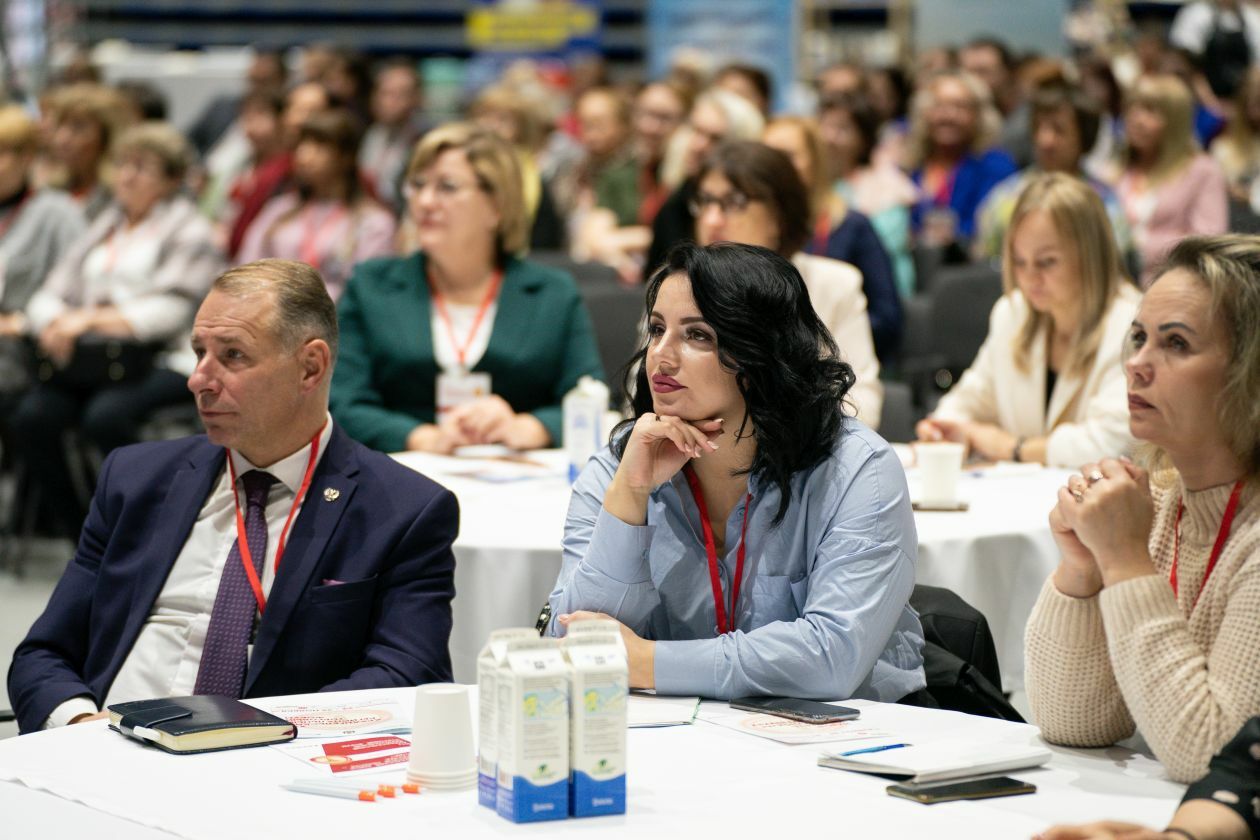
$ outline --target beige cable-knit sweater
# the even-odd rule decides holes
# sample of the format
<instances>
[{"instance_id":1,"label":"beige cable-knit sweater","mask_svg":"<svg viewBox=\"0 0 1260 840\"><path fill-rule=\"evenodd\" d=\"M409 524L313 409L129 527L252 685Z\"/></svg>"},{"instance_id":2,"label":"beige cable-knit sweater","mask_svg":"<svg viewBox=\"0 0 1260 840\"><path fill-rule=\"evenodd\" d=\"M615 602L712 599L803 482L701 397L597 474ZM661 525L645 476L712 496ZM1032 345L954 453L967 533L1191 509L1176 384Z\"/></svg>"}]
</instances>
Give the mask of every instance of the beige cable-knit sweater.
<instances>
[{"instance_id":1,"label":"beige cable-knit sweater","mask_svg":"<svg viewBox=\"0 0 1260 840\"><path fill-rule=\"evenodd\" d=\"M1228 540L1198 603L1193 607L1233 484L1187 493L1178 480L1172 487L1152 490L1156 507L1149 545L1157 574L1123 581L1086 600L1060 594L1050 578L1044 586L1026 629L1026 687L1034 718L1049 742L1082 747L1107 746L1132 735L1136 726L1172 778L1186 783L1206 774L1209 760L1260 707L1260 494L1252 481L1244 490ZM1173 558L1178 501L1184 494L1185 508L1181 524L1178 596L1174 597L1168 578Z\"/></svg>"}]
</instances>

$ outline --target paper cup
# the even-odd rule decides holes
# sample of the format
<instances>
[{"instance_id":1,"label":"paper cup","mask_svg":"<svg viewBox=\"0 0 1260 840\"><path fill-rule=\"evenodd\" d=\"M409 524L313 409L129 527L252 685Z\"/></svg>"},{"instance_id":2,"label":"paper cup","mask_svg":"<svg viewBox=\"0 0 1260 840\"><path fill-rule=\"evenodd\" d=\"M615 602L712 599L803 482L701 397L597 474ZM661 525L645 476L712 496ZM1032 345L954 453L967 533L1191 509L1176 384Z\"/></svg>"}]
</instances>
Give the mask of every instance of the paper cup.
<instances>
[{"instance_id":1,"label":"paper cup","mask_svg":"<svg viewBox=\"0 0 1260 840\"><path fill-rule=\"evenodd\" d=\"M445 683L420 685L416 690L411 749L408 776L422 782L426 780L447 782L463 788L472 788L476 782L476 762L467 687L461 685Z\"/></svg>"},{"instance_id":2,"label":"paper cup","mask_svg":"<svg viewBox=\"0 0 1260 840\"><path fill-rule=\"evenodd\" d=\"M958 504L958 486L965 449L963 443L949 442L919 442L914 445L921 481L920 505L927 507L950 507Z\"/></svg>"}]
</instances>

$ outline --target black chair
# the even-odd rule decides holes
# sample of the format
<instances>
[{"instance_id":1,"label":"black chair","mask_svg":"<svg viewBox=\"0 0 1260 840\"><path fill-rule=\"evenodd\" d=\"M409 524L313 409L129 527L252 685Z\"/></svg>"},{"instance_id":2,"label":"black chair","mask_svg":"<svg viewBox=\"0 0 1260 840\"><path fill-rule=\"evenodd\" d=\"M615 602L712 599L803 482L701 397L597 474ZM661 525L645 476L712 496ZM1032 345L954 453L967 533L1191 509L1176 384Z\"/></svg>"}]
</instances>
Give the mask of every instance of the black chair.
<instances>
[{"instance_id":1,"label":"black chair","mask_svg":"<svg viewBox=\"0 0 1260 840\"><path fill-rule=\"evenodd\" d=\"M930 351L922 356L919 369L915 370L918 401L921 408L929 412L941 394L947 391L973 361L987 334L990 311L1003 292L1001 271L984 263L943 269L931 294L926 327L920 327L930 333ZM924 368L922 362L930 363L935 368Z\"/></svg>"},{"instance_id":2,"label":"black chair","mask_svg":"<svg viewBox=\"0 0 1260 840\"><path fill-rule=\"evenodd\" d=\"M560 269L570 274L580 287L590 284L617 284L620 276L613 267L594 261L581 262L573 259L566 253L561 251L535 251L526 256L529 261L550 267Z\"/></svg>"},{"instance_id":3,"label":"black chair","mask_svg":"<svg viewBox=\"0 0 1260 840\"><path fill-rule=\"evenodd\" d=\"M590 316L602 362L610 389L613 405L620 405L624 398L621 373L637 348L640 337L640 324L643 317L644 291L642 287L629 287L615 282L610 284L598 283L579 284L579 289Z\"/></svg>"},{"instance_id":4,"label":"black chair","mask_svg":"<svg viewBox=\"0 0 1260 840\"><path fill-rule=\"evenodd\" d=\"M13 722L16 718L15 713L10 709L6 709L0 708L0 723Z\"/></svg>"},{"instance_id":5,"label":"black chair","mask_svg":"<svg viewBox=\"0 0 1260 840\"><path fill-rule=\"evenodd\" d=\"M883 381L884 395L881 413L879 432L884 439L893 442L909 442L915 439L915 424L917 419L914 407L911 387L907 383L892 381Z\"/></svg>"},{"instance_id":6,"label":"black chair","mask_svg":"<svg viewBox=\"0 0 1260 840\"><path fill-rule=\"evenodd\" d=\"M1023 723L1023 718L1006 699L1001 690L1001 677L993 637L984 615L948 589L916 584L910 598L910 605L918 612L924 631L924 667L927 679L926 691L904 701L911 705L927 705L923 693L938 707L967 713Z\"/></svg>"}]
</instances>

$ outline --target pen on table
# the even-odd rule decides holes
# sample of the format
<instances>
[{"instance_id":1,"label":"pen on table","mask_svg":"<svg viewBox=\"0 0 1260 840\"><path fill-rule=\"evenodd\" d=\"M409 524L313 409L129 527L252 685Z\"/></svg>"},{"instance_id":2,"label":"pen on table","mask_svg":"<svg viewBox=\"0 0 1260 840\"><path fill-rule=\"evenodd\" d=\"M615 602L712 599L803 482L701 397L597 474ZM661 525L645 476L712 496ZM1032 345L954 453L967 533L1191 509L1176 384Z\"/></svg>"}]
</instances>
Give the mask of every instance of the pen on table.
<instances>
[{"instance_id":1,"label":"pen on table","mask_svg":"<svg viewBox=\"0 0 1260 840\"><path fill-rule=\"evenodd\" d=\"M352 788L324 783L305 781L281 785L284 789L296 792L362 801L375 802L376 794L369 790L359 790Z\"/></svg>"},{"instance_id":2,"label":"pen on table","mask_svg":"<svg viewBox=\"0 0 1260 840\"><path fill-rule=\"evenodd\" d=\"M911 744L905 743L899 743L897 744L883 745L864 748L844 752L837 754L841 757L880 752L899 748L912 746Z\"/></svg>"},{"instance_id":3,"label":"pen on table","mask_svg":"<svg viewBox=\"0 0 1260 840\"><path fill-rule=\"evenodd\" d=\"M352 778L342 779L338 778L322 779L297 779L298 783L320 784L357 790L375 791L378 795L388 798L395 798L400 787L404 793L420 793L420 786L414 783L394 784L383 782L375 782L369 779L365 779L361 782Z\"/></svg>"}]
</instances>

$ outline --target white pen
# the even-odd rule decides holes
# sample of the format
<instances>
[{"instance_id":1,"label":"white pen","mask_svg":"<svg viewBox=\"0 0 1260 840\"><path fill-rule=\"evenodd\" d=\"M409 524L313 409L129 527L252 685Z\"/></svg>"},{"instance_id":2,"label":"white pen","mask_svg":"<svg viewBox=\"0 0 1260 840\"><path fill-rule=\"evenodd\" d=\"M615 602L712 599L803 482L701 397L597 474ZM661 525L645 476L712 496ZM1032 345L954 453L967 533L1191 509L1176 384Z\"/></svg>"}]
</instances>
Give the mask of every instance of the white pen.
<instances>
[{"instance_id":1,"label":"white pen","mask_svg":"<svg viewBox=\"0 0 1260 840\"><path fill-rule=\"evenodd\" d=\"M345 789L371 791L388 798L394 798L399 785L380 780L345 778L300 778L295 780L293 784L306 785L320 785L345 790Z\"/></svg>"},{"instance_id":2,"label":"white pen","mask_svg":"<svg viewBox=\"0 0 1260 840\"><path fill-rule=\"evenodd\" d=\"M358 790L338 785L316 782L304 781L281 785L284 789L296 792L362 801L375 802L376 794L369 790Z\"/></svg>"}]
</instances>

